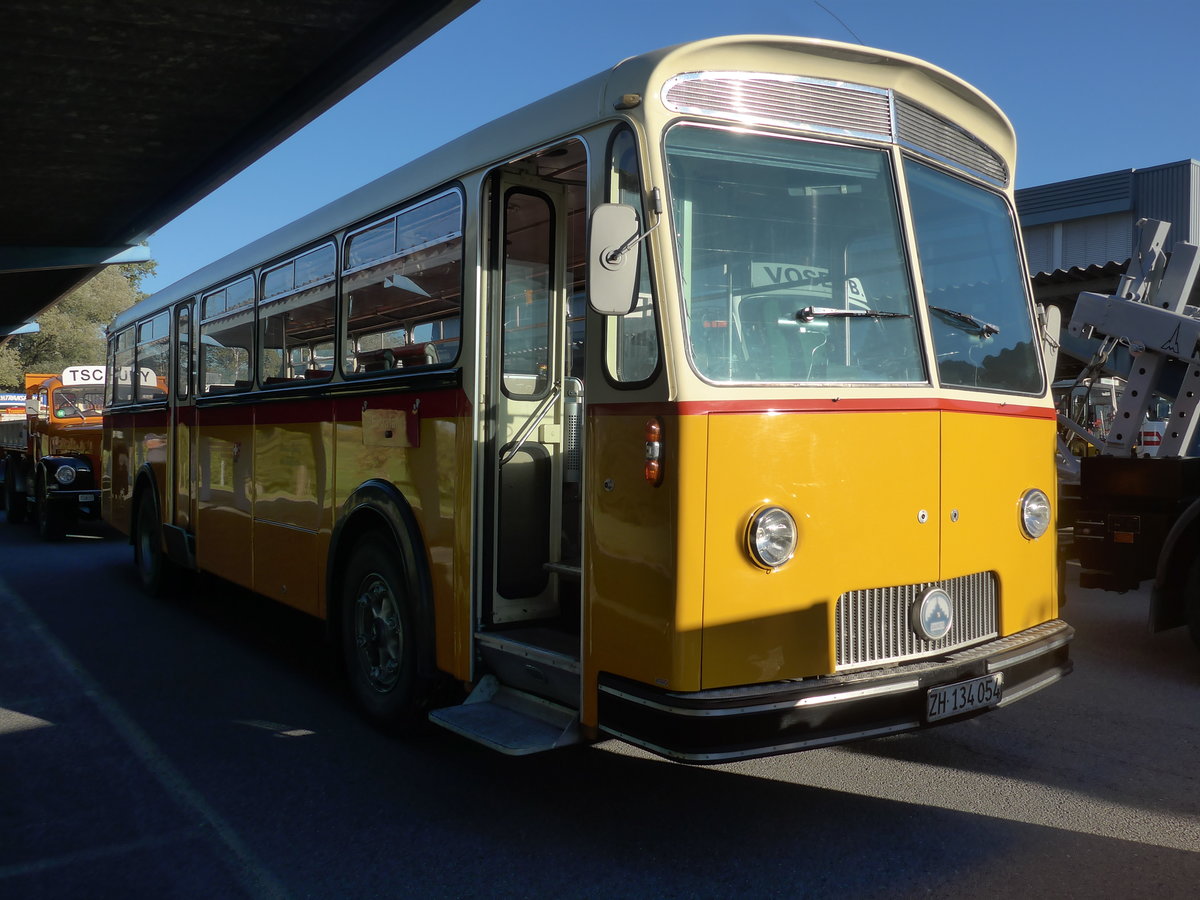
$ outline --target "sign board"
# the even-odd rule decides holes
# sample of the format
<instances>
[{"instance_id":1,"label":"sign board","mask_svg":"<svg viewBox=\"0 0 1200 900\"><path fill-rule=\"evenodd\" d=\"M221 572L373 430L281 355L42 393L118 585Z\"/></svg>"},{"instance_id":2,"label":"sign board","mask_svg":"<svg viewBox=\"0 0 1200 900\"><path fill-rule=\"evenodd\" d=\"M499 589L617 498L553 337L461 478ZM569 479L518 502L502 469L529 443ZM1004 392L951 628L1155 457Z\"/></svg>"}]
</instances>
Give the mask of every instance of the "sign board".
<instances>
[{"instance_id":1,"label":"sign board","mask_svg":"<svg viewBox=\"0 0 1200 900\"><path fill-rule=\"evenodd\" d=\"M72 366L65 369L60 377L64 386L104 385L105 379L105 366Z\"/></svg>"},{"instance_id":2,"label":"sign board","mask_svg":"<svg viewBox=\"0 0 1200 900\"><path fill-rule=\"evenodd\" d=\"M157 386L157 375L151 368L140 368L138 375L138 384L141 386ZM132 367L121 367L117 372L117 380L119 384L127 385L132 382Z\"/></svg>"},{"instance_id":3,"label":"sign board","mask_svg":"<svg viewBox=\"0 0 1200 900\"><path fill-rule=\"evenodd\" d=\"M755 261L750 264L751 286L773 289L789 289L791 294L829 298L832 293L829 269L820 267L780 262L769 262ZM845 280L845 295L848 303L860 306L866 306L866 297L860 280L854 276Z\"/></svg>"}]
</instances>

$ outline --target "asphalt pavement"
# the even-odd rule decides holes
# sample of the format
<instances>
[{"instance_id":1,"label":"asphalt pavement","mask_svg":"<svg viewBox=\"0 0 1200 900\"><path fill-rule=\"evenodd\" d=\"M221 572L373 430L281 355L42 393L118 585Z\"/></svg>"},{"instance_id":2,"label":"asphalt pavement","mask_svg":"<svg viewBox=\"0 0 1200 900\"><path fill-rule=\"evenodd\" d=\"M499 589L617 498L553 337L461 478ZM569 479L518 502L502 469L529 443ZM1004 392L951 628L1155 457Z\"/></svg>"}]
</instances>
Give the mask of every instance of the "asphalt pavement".
<instances>
[{"instance_id":1,"label":"asphalt pavement","mask_svg":"<svg viewBox=\"0 0 1200 900\"><path fill-rule=\"evenodd\" d=\"M1073 676L1007 709L921 733L723 766L693 767L667 762L615 741L522 759L505 758L437 729L405 741L379 734L352 713L330 665L320 624L213 579L198 579L167 600L150 600L138 591L127 543L103 531L42 544L29 528L0 526L0 898L424 897L1191 897L1200 881L1200 654L1181 630L1153 637L1144 631L1145 597L1071 589L1065 617L1077 627Z\"/></svg>"}]
</instances>

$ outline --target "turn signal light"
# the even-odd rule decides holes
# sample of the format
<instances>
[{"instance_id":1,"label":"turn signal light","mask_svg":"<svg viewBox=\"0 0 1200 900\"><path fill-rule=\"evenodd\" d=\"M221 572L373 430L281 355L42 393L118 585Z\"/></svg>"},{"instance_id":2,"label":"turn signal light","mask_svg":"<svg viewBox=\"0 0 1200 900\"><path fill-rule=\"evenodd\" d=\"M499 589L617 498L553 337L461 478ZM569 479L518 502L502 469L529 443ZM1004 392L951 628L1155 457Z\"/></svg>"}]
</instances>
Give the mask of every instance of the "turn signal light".
<instances>
[{"instance_id":1,"label":"turn signal light","mask_svg":"<svg viewBox=\"0 0 1200 900\"><path fill-rule=\"evenodd\" d=\"M646 481L653 486L657 486L661 484L663 476L662 423L658 418L646 420L645 429L645 453L644 476Z\"/></svg>"}]
</instances>

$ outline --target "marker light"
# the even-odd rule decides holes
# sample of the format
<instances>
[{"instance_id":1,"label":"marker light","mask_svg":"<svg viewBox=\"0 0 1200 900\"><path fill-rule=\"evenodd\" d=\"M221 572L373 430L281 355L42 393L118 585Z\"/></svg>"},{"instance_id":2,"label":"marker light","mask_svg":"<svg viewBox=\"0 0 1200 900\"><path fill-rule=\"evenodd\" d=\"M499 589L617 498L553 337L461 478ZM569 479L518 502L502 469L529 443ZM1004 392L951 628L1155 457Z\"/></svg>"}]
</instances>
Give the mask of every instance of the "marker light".
<instances>
[{"instance_id":1,"label":"marker light","mask_svg":"<svg viewBox=\"0 0 1200 900\"><path fill-rule=\"evenodd\" d=\"M794 519L787 511L779 507L767 507L757 512L750 520L747 536L747 546L750 554L755 563L767 569L776 569L791 559L797 547L798 535Z\"/></svg>"},{"instance_id":2,"label":"marker light","mask_svg":"<svg viewBox=\"0 0 1200 900\"><path fill-rule=\"evenodd\" d=\"M1051 509L1050 502L1046 494L1039 489L1034 488L1025 492L1020 501L1020 521L1023 534L1032 539L1036 539L1042 536L1048 529L1051 523Z\"/></svg>"},{"instance_id":3,"label":"marker light","mask_svg":"<svg viewBox=\"0 0 1200 900\"><path fill-rule=\"evenodd\" d=\"M653 486L657 486L661 484L663 477L662 423L658 418L646 420L645 427L645 455L644 476L646 481Z\"/></svg>"},{"instance_id":4,"label":"marker light","mask_svg":"<svg viewBox=\"0 0 1200 900\"><path fill-rule=\"evenodd\" d=\"M62 465L54 473L56 479L60 485L68 485L74 482L76 478L76 471L71 465Z\"/></svg>"}]
</instances>

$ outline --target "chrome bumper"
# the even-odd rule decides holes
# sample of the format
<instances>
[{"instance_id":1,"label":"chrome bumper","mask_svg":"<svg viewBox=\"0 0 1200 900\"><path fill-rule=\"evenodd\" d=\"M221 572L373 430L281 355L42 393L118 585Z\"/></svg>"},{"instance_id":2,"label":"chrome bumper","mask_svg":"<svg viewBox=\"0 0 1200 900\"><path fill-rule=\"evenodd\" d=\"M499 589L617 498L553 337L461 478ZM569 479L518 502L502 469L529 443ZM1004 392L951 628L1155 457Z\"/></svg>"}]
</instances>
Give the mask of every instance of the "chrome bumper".
<instances>
[{"instance_id":1,"label":"chrome bumper","mask_svg":"<svg viewBox=\"0 0 1200 900\"><path fill-rule=\"evenodd\" d=\"M1075 630L1062 620L1054 620L1024 631L930 660L837 675L687 693L666 691L616 676L601 673L599 691L599 727L604 732L672 759L703 764L791 752L959 721L1010 704L1065 677L1073 667L1068 650ZM994 673L1003 673L1003 699L995 706L929 724L925 719L927 690Z\"/></svg>"}]
</instances>

